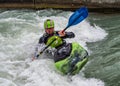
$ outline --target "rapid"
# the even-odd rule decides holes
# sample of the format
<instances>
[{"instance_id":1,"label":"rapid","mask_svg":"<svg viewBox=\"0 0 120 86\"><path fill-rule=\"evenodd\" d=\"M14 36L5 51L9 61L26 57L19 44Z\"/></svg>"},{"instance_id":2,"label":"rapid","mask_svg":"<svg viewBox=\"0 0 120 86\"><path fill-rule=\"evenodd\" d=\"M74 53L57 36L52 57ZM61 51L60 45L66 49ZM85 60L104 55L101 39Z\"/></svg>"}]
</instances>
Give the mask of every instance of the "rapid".
<instances>
[{"instance_id":1,"label":"rapid","mask_svg":"<svg viewBox=\"0 0 120 86\"><path fill-rule=\"evenodd\" d=\"M31 57L33 56L35 50L35 46L36 46L40 37L44 33L43 24L44 20L48 19L53 19L55 22L55 30L61 30L65 28L68 22L70 16L73 12L69 11L55 10L50 9L42 10L34 11L36 10L29 10L25 9L21 10L5 10L1 9L0 12L0 86L119 86L120 84L119 79L120 74L118 70L120 70L120 60L119 62L120 51L119 53L120 47L119 45L120 41L120 37L118 28L120 28L120 26L118 22L120 22L120 16L116 14L114 19L113 15L106 15L90 13L87 19L86 19L80 23L67 29L67 31L71 31L75 33L75 38L71 39L66 39L67 42L77 42L85 48L89 53L89 61L85 66L80 72L80 73L76 75L71 77L72 81L69 81L67 76L65 76L59 73L55 68L53 59L49 59L45 54L41 55L41 59L33 61L31 61Z\"/></svg>"}]
</instances>

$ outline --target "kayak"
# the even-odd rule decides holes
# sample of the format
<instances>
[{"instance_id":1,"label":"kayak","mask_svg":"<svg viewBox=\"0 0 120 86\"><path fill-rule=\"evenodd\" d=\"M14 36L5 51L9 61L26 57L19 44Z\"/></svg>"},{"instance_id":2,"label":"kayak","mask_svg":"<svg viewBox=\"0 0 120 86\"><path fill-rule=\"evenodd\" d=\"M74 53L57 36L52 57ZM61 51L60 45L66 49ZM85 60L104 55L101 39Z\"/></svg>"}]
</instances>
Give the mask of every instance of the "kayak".
<instances>
[{"instance_id":1,"label":"kayak","mask_svg":"<svg viewBox=\"0 0 120 86\"><path fill-rule=\"evenodd\" d=\"M57 62L55 62L55 66L58 71L60 71L60 73L67 75L67 74L74 75L79 73L80 71L88 61L88 54L86 50L81 46L77 43L75 42L72 43L72 48L71 55L64 59Z\"/></svg>"},{"instance_id":2,"label":"kayak","mask_svg":"<svg viewBox=\"0 0 120 86\"><path fill-rule=\"evenodd\" d=\"M88 54L86 50L78 43L77 42L73 42L71 43L67 43L71 45L70 46L68 45L64 45L66 46L62 47L67 49L68 48L68 50L63 49L63 50L61 49L60 51L60 49L54 52L54 57L55 65L56 69L62 73L63 74L67 74L74 75L78 73L79 73L79 72L84 66L88 61ZM51 36L47 42L47 45L51 46L51 48L57 47L61 45L62 43L63 45L63 40L58 36L52 36L52 38ZM61 54L58 52L62 52L63 51L65 52L63 53ZM65 53L68 53L68 52L70 53L68 54ZM67 51L69 51L67 52L66 51Z\"/></svg>"}]
</instances>

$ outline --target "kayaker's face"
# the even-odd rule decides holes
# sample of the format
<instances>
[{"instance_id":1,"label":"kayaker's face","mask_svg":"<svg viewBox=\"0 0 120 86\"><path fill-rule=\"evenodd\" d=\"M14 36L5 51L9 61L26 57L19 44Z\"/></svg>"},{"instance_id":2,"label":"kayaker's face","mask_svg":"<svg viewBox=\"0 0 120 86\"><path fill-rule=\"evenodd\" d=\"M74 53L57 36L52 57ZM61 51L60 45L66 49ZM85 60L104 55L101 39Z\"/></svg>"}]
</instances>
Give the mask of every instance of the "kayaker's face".
<instances>
[{"instance_id":1,"label":"kayaker's face","mask_svg":"<svg viewBox=\"0 0 120 86\"><path fill-rule=\"evenodd\" d=\"M54 29L55 28L49 28L45 30L46 33L51 35L52 33L53 35Z\"/></svg>"}]
</instances>

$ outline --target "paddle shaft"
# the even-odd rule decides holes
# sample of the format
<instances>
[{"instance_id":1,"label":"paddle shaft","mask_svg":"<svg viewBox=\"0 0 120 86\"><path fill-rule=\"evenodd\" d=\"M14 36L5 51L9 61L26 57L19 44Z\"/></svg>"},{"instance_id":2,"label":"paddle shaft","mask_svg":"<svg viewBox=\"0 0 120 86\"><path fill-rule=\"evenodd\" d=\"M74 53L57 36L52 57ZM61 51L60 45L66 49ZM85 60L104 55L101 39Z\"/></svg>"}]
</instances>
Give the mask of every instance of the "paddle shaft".
<instances>
[{"instance_id":1,"label":"paddle shaft","mask_svg":"<svg viewBox=\"0 0 120 86\"><path fill-rule=\"evenodd\" d=\"M56 37L53 41L52 39L52 42L43 49L40 53L40 54L46 50L56 39Z\"/></svg>"}]
</instances>

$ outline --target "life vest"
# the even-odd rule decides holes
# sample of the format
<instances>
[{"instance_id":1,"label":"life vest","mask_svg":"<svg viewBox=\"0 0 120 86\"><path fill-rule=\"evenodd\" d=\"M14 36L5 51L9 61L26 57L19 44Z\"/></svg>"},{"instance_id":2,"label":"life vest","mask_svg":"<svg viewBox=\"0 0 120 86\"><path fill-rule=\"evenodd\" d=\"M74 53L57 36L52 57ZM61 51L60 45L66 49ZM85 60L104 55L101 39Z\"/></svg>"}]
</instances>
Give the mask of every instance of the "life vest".
<instances>
[{"instance_id":1,"label":"life vest","mask_svg":"<svg viewBox=\"0 0 120 86\"><path fill-rule=\"evenodd\" d=\"M62 38L61 38L58 36L52 36L48 38L46 45L49 45L53 48L55 48L63 44L63 42Z\"/></svg>"}]
</instances>

